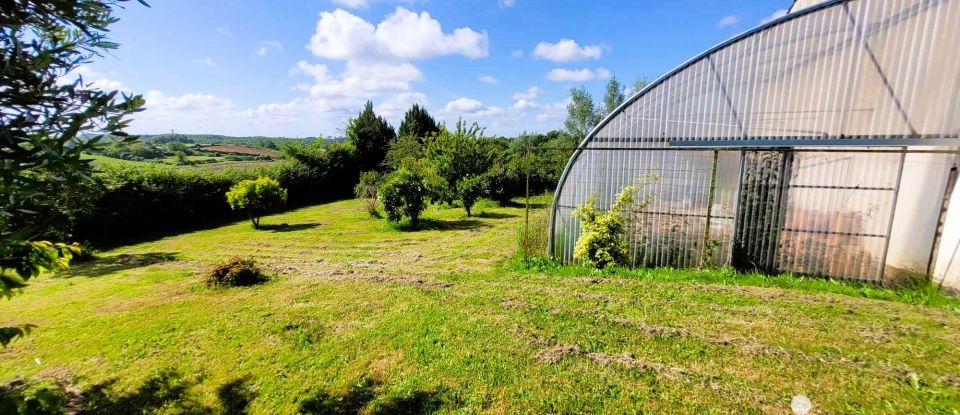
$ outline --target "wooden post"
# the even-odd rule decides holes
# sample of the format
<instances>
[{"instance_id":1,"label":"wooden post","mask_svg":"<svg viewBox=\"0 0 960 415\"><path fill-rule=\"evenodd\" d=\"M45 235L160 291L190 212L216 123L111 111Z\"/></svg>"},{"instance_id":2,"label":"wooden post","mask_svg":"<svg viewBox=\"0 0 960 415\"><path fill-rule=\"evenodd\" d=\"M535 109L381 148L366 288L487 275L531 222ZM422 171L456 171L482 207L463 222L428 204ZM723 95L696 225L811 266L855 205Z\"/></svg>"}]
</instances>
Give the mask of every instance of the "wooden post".
<instances>
[{"instance_id":1,"label":"wooden post","mask_svg":"<svg viewBox=\"0 0 960 415\"><path fill-rule=\"evenodd\" d=\"M525 186L525 214L524 237L524 258L525 262L529 261L529 226L530 204L530 177L529 158L530 152L529 145L526 149L524 158L526 183Z\"/></svg>"}]
</instances>

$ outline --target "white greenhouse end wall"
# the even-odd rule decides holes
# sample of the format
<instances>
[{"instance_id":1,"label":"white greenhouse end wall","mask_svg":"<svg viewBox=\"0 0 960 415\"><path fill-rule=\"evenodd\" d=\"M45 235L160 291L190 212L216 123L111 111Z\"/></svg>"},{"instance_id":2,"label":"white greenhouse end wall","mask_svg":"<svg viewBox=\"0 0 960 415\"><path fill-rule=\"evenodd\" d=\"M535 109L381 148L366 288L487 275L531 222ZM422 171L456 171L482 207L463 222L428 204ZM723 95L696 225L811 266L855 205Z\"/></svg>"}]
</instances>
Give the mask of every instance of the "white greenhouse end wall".
<instances>
[{"instance_id":1,"label":"white greenhouse end wall","mask_svg":"<svg viewBox=\"0 0 960 415\"><path fill-rule=\"evenodd\" d=\"M960 294L960 186L955 186L949 200L949 205L937 253L937 257L933 273L933 282L946 291L955 294Z\"/></svg>"}]
</instances>

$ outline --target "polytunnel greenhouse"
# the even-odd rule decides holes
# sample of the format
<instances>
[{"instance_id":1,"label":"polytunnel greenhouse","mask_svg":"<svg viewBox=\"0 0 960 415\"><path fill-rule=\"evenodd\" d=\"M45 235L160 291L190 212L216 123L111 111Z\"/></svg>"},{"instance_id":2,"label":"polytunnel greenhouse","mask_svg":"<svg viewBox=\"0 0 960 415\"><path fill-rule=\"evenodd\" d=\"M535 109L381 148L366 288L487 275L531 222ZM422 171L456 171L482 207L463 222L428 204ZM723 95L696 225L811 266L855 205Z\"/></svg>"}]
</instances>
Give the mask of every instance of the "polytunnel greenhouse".
<instances>
[{"instance_id":1,"label":"polytunnel greenhouse","mask_svg":"<svg viewBox=\"0 0 960 415\"><path fill-rule=\"evenodd\" d=\"M562 175L552 207L549 250L554 257L570 263L581 226L571 213L593 195L599 208L608 208L621 188L645 178L651 179L638 192L650 202L632 207L626 235L630 265L684 267L731 265L744 268L882 282L928 275L938 282L958 289L960 225L960 198L955 191L960 129L960 0L836 0L817 3L798 1L788 14L729 40L692 59L647 86L609 115L582 140Z\"/></svg>"}]
</instances>

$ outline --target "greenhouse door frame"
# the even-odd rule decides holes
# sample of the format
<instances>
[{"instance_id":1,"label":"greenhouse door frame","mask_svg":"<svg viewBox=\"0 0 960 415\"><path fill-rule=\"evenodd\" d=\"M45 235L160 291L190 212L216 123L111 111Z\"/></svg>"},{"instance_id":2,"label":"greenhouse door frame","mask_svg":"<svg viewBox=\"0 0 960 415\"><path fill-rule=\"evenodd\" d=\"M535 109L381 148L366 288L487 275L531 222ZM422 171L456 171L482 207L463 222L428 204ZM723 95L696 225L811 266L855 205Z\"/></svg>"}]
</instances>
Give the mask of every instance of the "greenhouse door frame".
<instances>
[{"instance_id":1,"label":"greenhouse door frame","mask_svg":"<svg viewBox=\"0 0 960 415\"><path fill-rule=\"evenodd\" d=\"M740 151L740 167L732 242L731 263L735 268L754 270L770 273L777 271L780 246L780 236L783 231L793 155L792 149L782 148L769 149L744 149Z\"/></svg>"}]
</instances>

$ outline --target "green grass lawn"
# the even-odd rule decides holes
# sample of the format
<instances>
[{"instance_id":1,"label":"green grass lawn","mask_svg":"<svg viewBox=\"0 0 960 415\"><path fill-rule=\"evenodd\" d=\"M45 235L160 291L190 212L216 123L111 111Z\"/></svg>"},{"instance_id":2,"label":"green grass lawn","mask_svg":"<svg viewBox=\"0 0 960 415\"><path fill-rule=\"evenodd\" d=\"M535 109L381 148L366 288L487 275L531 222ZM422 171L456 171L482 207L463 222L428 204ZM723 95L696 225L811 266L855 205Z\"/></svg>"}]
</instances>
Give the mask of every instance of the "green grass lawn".
<instances>
[{"instance_id":1,"label":"green grass lawn","mask_svg":"<svg viewBox=\"0 0 960 415\"><path fill-rule=\"evenodd\" d=\"M0 301L0 326L30 323L38 326L32 334L0 350L0 385L20 378L69 383L71 396L79 396L96 413L129 413L134 407L162 413L530 413L790 413L790 398L803 393L814 402L814 413L956 413L960 408L960 302L927 291L900 293L876 288L789 277L740 276L726 270L705 271L647 270L600 274L577 268L548 267L538 272L512 267L522 208L482 206L480 218L464 218L462 209L430 209L425 231L410 232L365 216L358 201L341 201L263 218L266 229L254 230L245 222L119 248L57 277L43 277L11 300ZM232 255L254 256L276 276L269 283L251 288L210 289L202 284L205 269Z\"/></svg>"}]
</instances>

